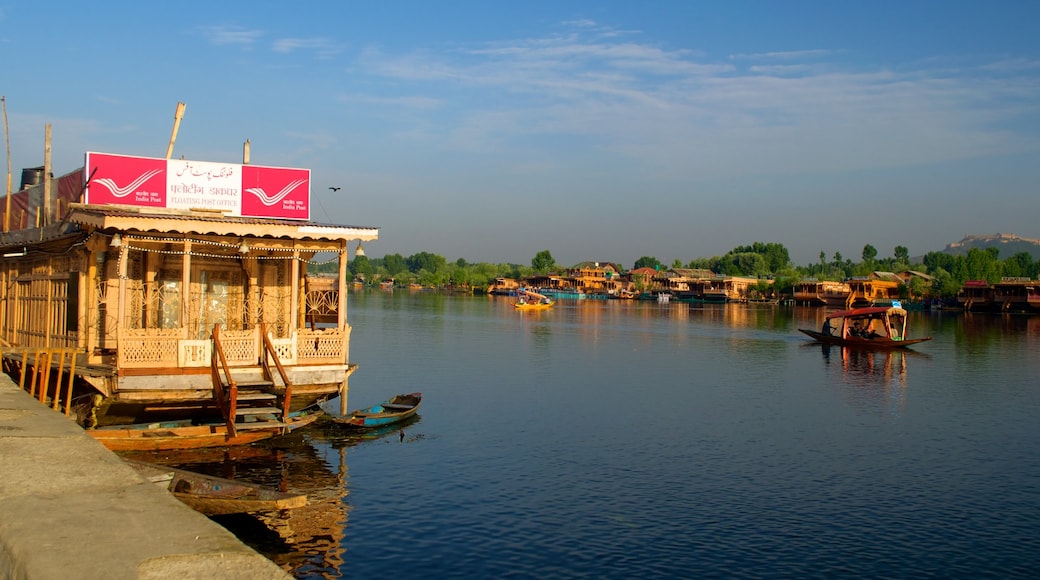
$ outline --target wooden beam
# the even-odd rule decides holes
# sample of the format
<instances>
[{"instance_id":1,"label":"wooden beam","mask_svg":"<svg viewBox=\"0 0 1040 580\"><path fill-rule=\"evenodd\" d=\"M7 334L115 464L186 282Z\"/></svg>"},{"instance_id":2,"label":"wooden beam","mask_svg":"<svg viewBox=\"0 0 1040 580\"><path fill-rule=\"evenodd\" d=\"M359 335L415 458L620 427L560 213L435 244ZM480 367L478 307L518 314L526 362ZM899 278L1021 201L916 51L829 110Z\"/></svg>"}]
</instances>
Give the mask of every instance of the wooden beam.
<instances>
[{"instance_id":1,"label":"wooden beam","mask_svg":"<svg viewBox=\"0 0 1040 580\"><path fill-rule=\"evenodd\" d=\"M175 113L175 119L165 158L170 159L172 155L180 123L184 115L185 108L186 104L182 102L178 102Z\"/></svg>"}]
</instances>

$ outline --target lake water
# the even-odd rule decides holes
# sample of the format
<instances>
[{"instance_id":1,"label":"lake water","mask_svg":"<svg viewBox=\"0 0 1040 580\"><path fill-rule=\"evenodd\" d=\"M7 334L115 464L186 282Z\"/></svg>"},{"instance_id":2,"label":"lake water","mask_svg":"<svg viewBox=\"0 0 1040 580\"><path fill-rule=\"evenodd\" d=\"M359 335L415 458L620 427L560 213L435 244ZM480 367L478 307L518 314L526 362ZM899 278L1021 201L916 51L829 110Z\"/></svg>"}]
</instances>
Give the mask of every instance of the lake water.
<instances>
[{"instance_id":1,"label":"lake water","mask_svg":"<svg viewBox=\"0 0 1040 580\"><path fill-rule=\"evenodd\" d=\"M909 335L935 337L907 352L868 354L812 344L797 328L820 328L823 308L607 301L560 301L552 311L515 313L510 299L375 291L350 295L351 358L361 366L350 382L349 407L369 406L399 392L423 391L425 397L418 421L388 432L359 438L328 427L311 428L281 441L206 458L166 455L159 459L202 471L240 477L310 494L310 505L262 525L252 516L220 521L299 578L463 578L916 577L1036 577L1040 570L1040 317L914 312Z\"/></svg>"}]
</instances>

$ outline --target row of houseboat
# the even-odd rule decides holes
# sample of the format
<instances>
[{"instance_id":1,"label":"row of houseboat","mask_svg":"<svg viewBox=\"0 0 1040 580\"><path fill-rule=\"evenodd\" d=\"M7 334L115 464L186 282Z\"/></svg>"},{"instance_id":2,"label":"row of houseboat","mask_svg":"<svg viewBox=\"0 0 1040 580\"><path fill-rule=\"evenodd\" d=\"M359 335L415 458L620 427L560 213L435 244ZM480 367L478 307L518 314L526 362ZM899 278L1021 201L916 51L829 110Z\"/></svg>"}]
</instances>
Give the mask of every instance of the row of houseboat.
<instances>
[{"instance_id":1,"label":"row of houseboat","mask_svg":"<svg viewBox=\"0 0 1040 580\"><path fill-rule=\"evenodd\" d=\"M563 275L536 275L522 279L498 278L488 287L488 294L515 295L522 288L529 288L554 299L632 299L657 300L664 295L675 301L721 303L790 300L797 304L846 309L890 304L899 300L906 302L906 288L915 277L930 286L934 279L925 273L909 270L898 273L878 271L840 281L808 279L800 281L793 286L791 296L781 296L773 289L773 279L718 275L709 270L676 268L667 270L644 268L623 272L613 264L590 262L580 265ZM975 311L1016 312L1040 311L1040 281L1023 278L1004 278L1000 282L968 281L962 287L955 301L943 306Z\"/></svg>"}]
</instances>

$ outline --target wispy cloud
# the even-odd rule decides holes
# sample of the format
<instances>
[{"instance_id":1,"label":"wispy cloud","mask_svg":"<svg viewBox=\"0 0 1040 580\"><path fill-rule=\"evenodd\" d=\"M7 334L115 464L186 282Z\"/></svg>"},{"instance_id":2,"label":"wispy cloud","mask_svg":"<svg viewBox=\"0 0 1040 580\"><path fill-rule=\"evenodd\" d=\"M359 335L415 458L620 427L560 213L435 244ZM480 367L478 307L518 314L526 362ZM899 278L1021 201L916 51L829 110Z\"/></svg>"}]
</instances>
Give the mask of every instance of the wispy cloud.
<instances>
[{"instance_id":1,"label":"wispy cloud","mask_svg":"<svg viewBox=\"0 0 1040 580\"><path fill-rule=\"evenodd\" d=\"M730 60L791 60L813 58L820 58L832 55L835 51L820 49L814 49L812 50L788 51L783 51L759 53L743 53L730 55Z\"/></svg>"},{"instance_id":2,"label":"wispy cloud","mask_svg":"<svg viewBox=\"0 0 1040 580\"><path fill-rule=\"evenodd\" d=\"M209 40L212 44L220 46L227 45L238 46L244 48L251 48L258 39L262 37L264 33L259 30L250 30L239 26L229 25L198 26L197 31Z\"/></svg>"},{"instance_id":3,"label":"wispy cloud","mask_svg":"<svg viewBox=\"0 0 1040 580\"><path fill-rule=\"evenodd\" d=\"M740 54L713 61L686 47L665 47L631 38L611 40L596 22L583 20L571 22L566 34L396 54L370 49L360 55L356 70L405 88L413 100L425 95L443 105L425 122L445 124L440 133L452 135L447 143L473 150L529 143L534 134L584 140L586 145L615 153L618 159L659 169L656 174L713 179L724 175L879 168L994 155L1040 147L1033 133L1013 131L1015 118L1035 113L1022 96L1040 94L1035 62L1021 60L989 63L899 63L870 67L850 64L839 48Z\"/></svg>"},{"instance_id":4,"label":"wispy cloud","mask_svg":"<svg viewBox=\"0 0 1040 580\"><path fill-rule=\"evenodd\" d=\"M298 51L309 51L313 52L320 58L330 58L342 52L343 46L323 37L316 37L312 38L282 38L275 41L272 48L275 52L286 54Z\"/></svg>"}]
</instances>

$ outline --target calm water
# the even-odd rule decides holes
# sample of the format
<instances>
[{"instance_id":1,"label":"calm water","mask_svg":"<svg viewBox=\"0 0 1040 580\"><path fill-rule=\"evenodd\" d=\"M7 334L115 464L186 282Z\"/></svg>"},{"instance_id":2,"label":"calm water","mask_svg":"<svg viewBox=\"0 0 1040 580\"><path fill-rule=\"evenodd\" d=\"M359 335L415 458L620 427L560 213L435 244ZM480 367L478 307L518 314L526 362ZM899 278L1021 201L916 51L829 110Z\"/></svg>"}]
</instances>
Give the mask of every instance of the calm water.
<instances>
[{"instance_id":1,"label":"calm water","mask_svg":"<svg viewBox=\"0 0 1040 580\"><path fill-rule=\"evenodd\" d=\"M310 494L310 506L262 525L250 516L221 521L300 578L429 577L533 578L934 576L949 577L1034 577L1040 569L1040 317L915 313L909 334L935 337L909 353L867 354L813 345L796 328L821 326L824 309L786 307L602 301L561 301L553 311L516 313L508 299L372 292L351 294L352 356L362 367L351 379L350 408L366 406L398 392L423 391L421 418L403 429L354 439L333 429L315 428L274 444L208 457L163 456L195 469L251 479Z\"/></svg>"}]
</instances>

